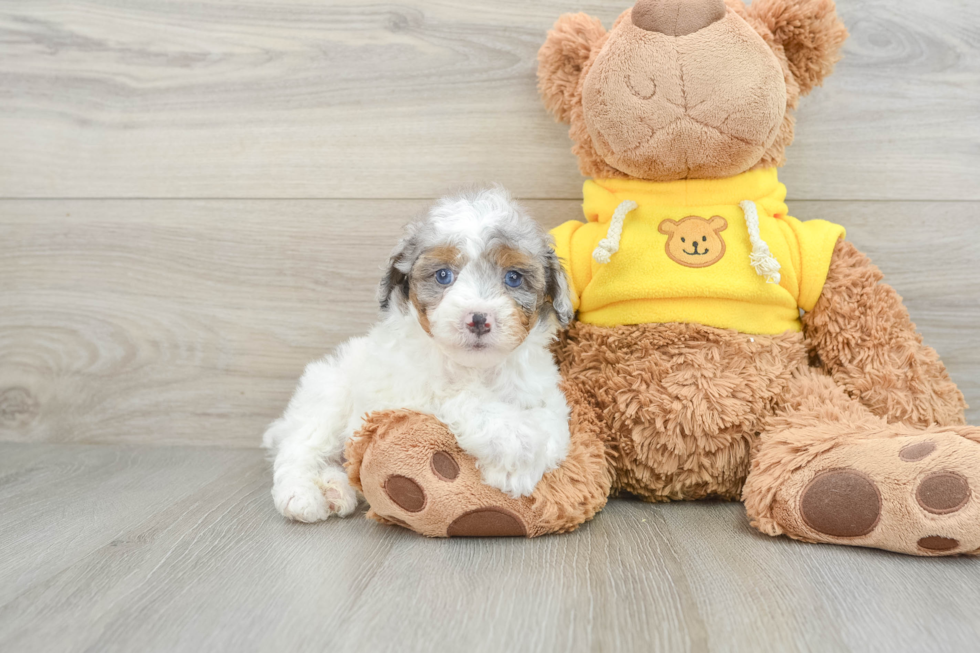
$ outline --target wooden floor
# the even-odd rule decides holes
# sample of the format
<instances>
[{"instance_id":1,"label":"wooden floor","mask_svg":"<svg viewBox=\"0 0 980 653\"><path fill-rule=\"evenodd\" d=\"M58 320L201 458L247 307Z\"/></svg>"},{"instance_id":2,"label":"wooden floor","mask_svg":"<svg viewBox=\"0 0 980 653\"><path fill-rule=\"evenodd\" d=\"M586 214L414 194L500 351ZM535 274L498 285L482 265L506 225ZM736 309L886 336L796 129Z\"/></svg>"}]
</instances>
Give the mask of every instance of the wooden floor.
<instances>
[{"instance_id":1,"label":"wooden floor","mask_svg":"<svg viewBox=\"0 0 980 653\"><path fill-rule=\"evenodd\" d=\"M375 317L374 287L399 227L446 189L495 180L510 188L548 227L579 216L581 182L565 129L550 120L534 91L535 54L547 29L562 12L585 10L610 24L629 0L493 0L285 0L261 3L238 0L0 2L0 651L428 651L979 650L980 560L924 559L766 538L749 528L740 504L648 505L616 501L579 533L534 540L430 541L358 518L310 526L285 523L271 507L269 467L257 445L264 426L282 410L305 363L368 327ZM902 295L927 342L938 350L971 405L969 420L980 423L980 3L957 0L838 0L851 35L838 71L799 108L796 140L782 173L795 217L839 221Z\"/></svg>"},{"instance_id":2,"label":"wooden floor","mask_svg":"<svg viewBox=\"0 0 980 653\"><path fill-rule=\"evenodd\" d=\"M975 651L980 637L980 565L965 559L910 559L877 551L805 544L762 536L749 528L740 504L702 503L656 505L616 500L590 524L574 534L529 541L516 539L429 540L357 517L310 526L284 522L269 502L267 466L259 450L101 445L0 444L0 507L5 522L0 534L0 650L7 651L705 651L900 651Z\"/></svg>"}]
</instances>

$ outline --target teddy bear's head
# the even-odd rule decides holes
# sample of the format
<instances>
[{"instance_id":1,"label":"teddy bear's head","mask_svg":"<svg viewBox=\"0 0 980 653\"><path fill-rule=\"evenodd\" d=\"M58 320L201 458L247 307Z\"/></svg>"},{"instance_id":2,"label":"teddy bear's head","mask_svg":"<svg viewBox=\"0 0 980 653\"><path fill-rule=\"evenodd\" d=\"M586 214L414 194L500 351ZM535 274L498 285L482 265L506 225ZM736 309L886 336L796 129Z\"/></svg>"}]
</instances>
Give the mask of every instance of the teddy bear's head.
<instances>
[{"instance_id":1,"label":"teddy bear's head","mask_svg":"<svg viewBox=\"0 0 980 653\"><path fill-rule=\"evenodd\" d=\"M689 178L723 178L756 168L781 165L794 132L792 112L801 97L820 84L831 71L847 33L836 14L833 0L754 0L748 8L741 0L639 0L606 31L598 20L582 13L561 16L539 52L538 81L547 108L567 124L584 175L600 178L634 178L661 182Z\"/></svg>"}]
</instances>

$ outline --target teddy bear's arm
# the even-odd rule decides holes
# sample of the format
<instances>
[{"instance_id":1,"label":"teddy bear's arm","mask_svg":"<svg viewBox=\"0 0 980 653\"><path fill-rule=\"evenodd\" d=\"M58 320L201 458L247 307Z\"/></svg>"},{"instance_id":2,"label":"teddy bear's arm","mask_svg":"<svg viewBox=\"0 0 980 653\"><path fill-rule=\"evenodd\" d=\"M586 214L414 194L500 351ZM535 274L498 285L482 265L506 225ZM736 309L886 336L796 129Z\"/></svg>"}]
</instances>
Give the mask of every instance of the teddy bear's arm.
<instances>
[{"instance_id":1,"label":"teddy bear's arm","mask_svg":"<svg viewBox=\"0 0 980 653\"><path fill-rule=\"evenodd\" d=\"M898 293L882 281L883 275L870 259L848 242L840 240L836 245L825 285L813 309L803 316L804 329L810 350L839 385L877 415L889 421L918 426L963 424L965 404L962 394L950 378L936 351L923 343Z\"/></svg>"}]
</instances>

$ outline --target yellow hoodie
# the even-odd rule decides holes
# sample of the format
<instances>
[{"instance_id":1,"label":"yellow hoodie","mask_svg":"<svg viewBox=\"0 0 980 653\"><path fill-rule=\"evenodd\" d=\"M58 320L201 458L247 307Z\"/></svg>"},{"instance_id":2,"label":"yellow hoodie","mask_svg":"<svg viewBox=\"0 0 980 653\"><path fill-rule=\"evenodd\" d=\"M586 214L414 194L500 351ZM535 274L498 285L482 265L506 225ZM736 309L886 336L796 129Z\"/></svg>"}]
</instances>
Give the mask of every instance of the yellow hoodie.
<instances>
[{"instance_id":1,"label":"yellow hoodie","mask_svg":"<svg viewBox=\"0 0 980 653\"><path fill-rule=\"evenodd\" d=\"M690 322L752 334L772 334L802 330L799 309L812 310L825 282L835 244L845 233L841 226L820 220L802 222L787 215L785 186L778 181L776 168L746 172L728 179L661 182L610 179L585 181L583 192L586 222L570 221L552 230L558 252L573 283L573 300L580 321L603 326L645 323Z\"/></svg>"}]
</instances>

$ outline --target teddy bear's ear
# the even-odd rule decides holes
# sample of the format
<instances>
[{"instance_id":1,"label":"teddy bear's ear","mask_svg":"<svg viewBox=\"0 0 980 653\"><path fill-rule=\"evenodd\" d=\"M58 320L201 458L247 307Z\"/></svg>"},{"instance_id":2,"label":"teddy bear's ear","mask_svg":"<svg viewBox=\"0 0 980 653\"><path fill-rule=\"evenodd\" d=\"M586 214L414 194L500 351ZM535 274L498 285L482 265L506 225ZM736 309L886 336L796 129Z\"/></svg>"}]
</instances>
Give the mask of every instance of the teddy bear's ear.
<instances>
[{"instance_id":1,"label":"teddy bear's ear","mask_svg":"<svg viewBox=\"0 0 980 653\"><path fill-rule=\"evenodd\" d=\"M833 0L754 0L747 9L766 25L783 48L789 63L790 70L800 86L801 95L805 95L818 85L832 72L834 65L840 58L840 49L848 34L846 29L837 14Z\"/></svg>"},{"instance_id":2,"label":"teddy bear's ear","mask_svg":"<svg viewBox=\"0 0 980 653\"><path fill-rule=\"evenodd\" d=\"M658 228L659 232L666 235L672 235L679 223L669 219L664 219L660 224Z\"/></svg>"},{"instance_id":3,"label":"teddy bear's ear","mask_svg":"<svg viewBox=\"0 0 980 653\"><path fill-rule=\"evenodd\" d=\"M561 121L568 122L571 111L575 101L575 94L583 66L589 59L593 46L597 44L606 33L599 20L583 13L562 15L548 33L546 40L538 52L538 87L547 108Z\"/></svg>"}]
</instances>

